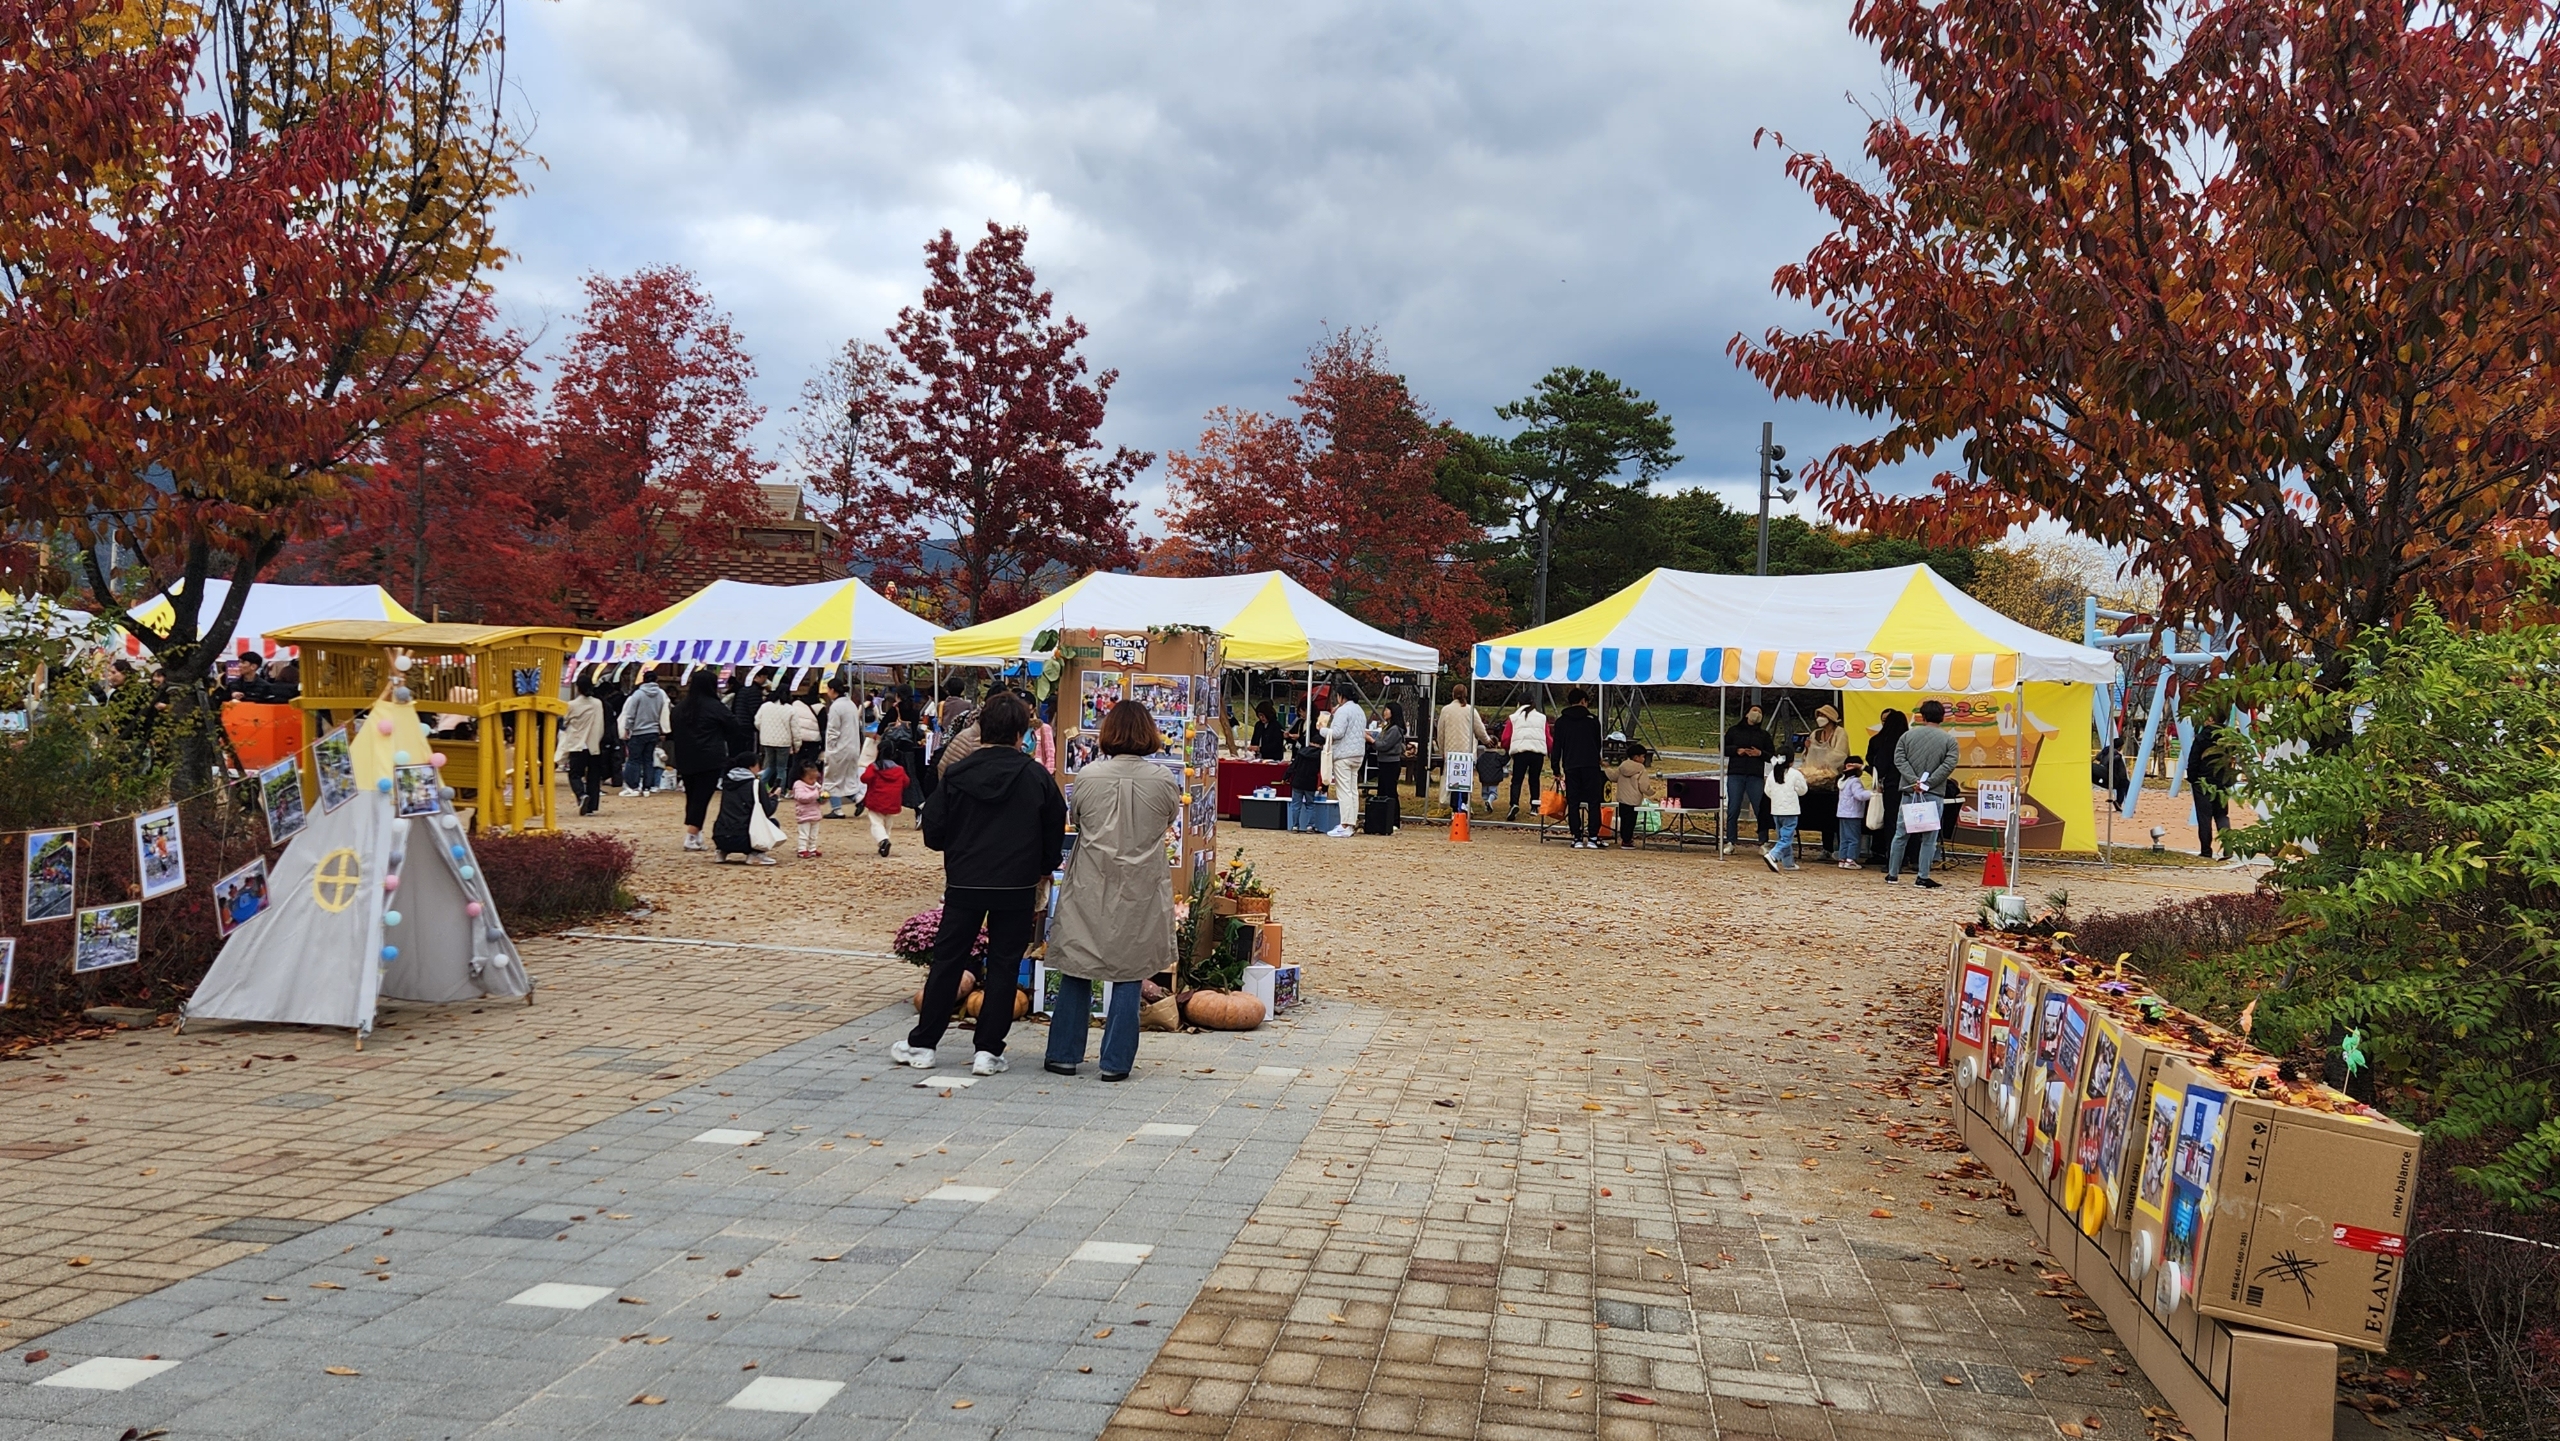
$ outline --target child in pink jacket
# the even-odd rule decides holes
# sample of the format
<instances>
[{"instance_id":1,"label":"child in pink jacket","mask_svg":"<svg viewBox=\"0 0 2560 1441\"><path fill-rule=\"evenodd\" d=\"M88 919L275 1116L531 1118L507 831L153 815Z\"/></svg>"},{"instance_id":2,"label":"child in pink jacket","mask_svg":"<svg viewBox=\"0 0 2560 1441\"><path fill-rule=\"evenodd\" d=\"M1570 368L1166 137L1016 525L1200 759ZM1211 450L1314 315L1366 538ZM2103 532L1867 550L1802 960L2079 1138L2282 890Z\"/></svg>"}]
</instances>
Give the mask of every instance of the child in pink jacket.
<instances>
[{"instance_id":1,"label":"child in pink jacket","mask_svg":"<svg viewBox=\"0 0 2560 1441\"><path fill-rule=\"evenodd\" d=\"M817 836L827 799L822 782L822 766L812 760L801 767L799 778L791 787L799 836L799 858L817 858L821 853L817 845Z\"/></svg>"},{"instance_id":2,"label":"child in pink jacket","mask_svg":"<svg viewBox=\"0 0 2560 1441\"><path fill-rule=\"evenodd\" d=\"M865 768L858 778L864 786L862 806L881 857L886 857L892 852L888 819L903 813L908 778L902 767L884 756Z\"/></svg>"}]
</instances>

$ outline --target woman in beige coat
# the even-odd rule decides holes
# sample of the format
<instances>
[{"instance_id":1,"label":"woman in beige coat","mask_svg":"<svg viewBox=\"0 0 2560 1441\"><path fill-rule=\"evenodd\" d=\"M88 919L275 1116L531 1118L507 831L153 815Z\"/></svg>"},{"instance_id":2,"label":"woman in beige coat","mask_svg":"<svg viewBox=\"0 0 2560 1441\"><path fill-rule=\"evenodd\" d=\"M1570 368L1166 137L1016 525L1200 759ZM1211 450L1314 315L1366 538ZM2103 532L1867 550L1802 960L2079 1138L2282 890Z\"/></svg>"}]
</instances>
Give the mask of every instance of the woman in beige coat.
<instances>
[{"instance_id":1,"label":"woman in beige coat","mask_svg":"<svg viewBox=\"0 0 2560 1441\"><path fill-rule=\"evenodd\" d=\"M1100 1053L1100 1079L1125 1081L1134 1065L1139 1035L1140 982L1173 965L1172 882L1164 841L1182 806L1182 786L1170 769L1147 759L1166 744L1145 705L1124 699L1108 712L1098 734L1101 757L1075 774L1069 812L1075 835L1047 944L1046 964L1063 974L1051 1015L1045 1069L1072 1077L1081 1065L1090 1024L1091 984L1110 981Z\"/></svg>"}]
</instances>

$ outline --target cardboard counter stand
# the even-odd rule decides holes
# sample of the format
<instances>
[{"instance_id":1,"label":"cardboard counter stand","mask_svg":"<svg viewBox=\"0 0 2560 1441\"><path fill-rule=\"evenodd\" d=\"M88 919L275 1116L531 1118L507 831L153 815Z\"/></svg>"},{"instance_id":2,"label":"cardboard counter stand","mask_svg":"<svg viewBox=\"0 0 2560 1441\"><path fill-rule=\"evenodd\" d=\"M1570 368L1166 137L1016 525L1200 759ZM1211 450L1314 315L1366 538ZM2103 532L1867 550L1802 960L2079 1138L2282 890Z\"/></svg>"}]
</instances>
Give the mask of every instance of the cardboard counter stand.
<instances>
[{"instance_id":1,"label":"cardboard counter stand","mask_svg":"<svg viewBox=\"0 0 2560 1441\"><path fill-rule=\"evenodd\" d=\"M1975 1158L2012 1191L2040 1241L2098 1307L2139 1365L2199 1441L2332 1441L2337 1347L2330 1341L2279 1334L2204 1316L2190 1300L2165 1319L2153 1311L2098 1240L2082 1234L2078 1216L2067 1210L2021 1156L1995 1107L1994 1079L1987 1067L1958 1090L1954 1110L1958 1132ZM1979 968L1993 983L1982 1004L1984 1061L1994 1061L2005 1028L1994 1023L2003 974L2021 1003L2043 984L2030 960L1988 945L1951 956L1950 981L1961 985L1968 971ZM2127 1135L2120 1167L2139 1164L2141 1139ZM2207 1224L2198 1234L2207 1267L2215 1263ZM2134 1051L2125 1060L2137 1072L2151 1060ZM1950 1055L1961 1065L1963 1051L1952 1036ZM2181 1060L2164 1052L2162 1066ZM2183 1337L2173 1330L2172 1321L2185 1325Z\"/></svg>"},{"instance_id":2,"label":"cardboard counter stand","mask_svg":"<svg viewBox=\"0 0 2560 1441\"><path fill-rule=\"evenodd\" d=\"M2241 1095L2233 1100L2226 1126L2217 1214L2205 1237L2195 1283L2196 1308L2207 1316L2378 1351L2386 1349L2406 1256L2419 1135L2385 1118L2307 1111Z\"/></svg>"}]
</instances>

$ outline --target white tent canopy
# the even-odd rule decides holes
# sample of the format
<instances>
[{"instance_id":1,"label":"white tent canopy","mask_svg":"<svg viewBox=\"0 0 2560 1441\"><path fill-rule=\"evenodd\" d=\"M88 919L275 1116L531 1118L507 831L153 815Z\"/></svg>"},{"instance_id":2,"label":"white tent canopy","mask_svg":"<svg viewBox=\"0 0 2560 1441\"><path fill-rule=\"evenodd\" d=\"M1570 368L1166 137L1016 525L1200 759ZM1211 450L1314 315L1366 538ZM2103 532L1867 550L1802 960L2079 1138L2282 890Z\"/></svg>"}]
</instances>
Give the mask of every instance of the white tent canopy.
<instances>
[{"instance_id":1,"label":"white tent canopy","mask_svg":"<svg viewBox=\"0 0 2560 1441\"><path fill-rule=\"evenodd\" d=\"M666 662L688 664L801 667L931 662L942 629L894 603L858 578L796 585L764 585L720 579L672 606L587 642L573 659L580 663Z\"/></svg>"},{"instance_id":2,"label":"white tent canopy","mask_svg":"<svg viewBox=\"0 0 2560 1441\"><path fill-rule=\"evenodd\" d=\"M1541 627L1477 645L1472 669L1477 679L1620 684L1740 685L1965 693L2004 691L2024 682L2114 683L2119 671L2113 655L2023 626L1967 595L1924 565L1883 570L1780 577L1714 575L1658 569L1605 601Z\"/></svg>"},{"instance_id":3,"label":"white tent canopy","mask_svg":"<svg viewBox=\"0 0 2560 1441\"><path fill-rule=\"evenodd\" d=\"M1323 666L1429 672L1439 669L1439 657L1431 647L1399 638L1350 616L1284 573L1271 571L1222 577L1166 577L1097 572L1012 614L942 635L935 651L942 663L992 662L1036 654L1039 634L1052 629L1141 630L1149 626L1196 625L1219 631L1226 664L1244 667Z\"/></svg>"},{"instance_id":4,"label":"white tent canopy","mask_svg":"<svg viewBox=\"0 0 2560 1441\"><path fill-rule=\"evenodd\" d=\"M245 647L271 656L281 647L264 639L269 633L305 623L336 620L417 622L420 618L403 607L378 585L290 585L253 582L235 630L231 653ZM184 587L182 582L131 611L133 619L144 626L163 627L174 619L175 611L170 596ZM224 605L231 581L207 579L198 613L199 627L211 620ZM141 643L128 635L125 642L128 653L139 654Z\"/></svg>"}]
</instances>

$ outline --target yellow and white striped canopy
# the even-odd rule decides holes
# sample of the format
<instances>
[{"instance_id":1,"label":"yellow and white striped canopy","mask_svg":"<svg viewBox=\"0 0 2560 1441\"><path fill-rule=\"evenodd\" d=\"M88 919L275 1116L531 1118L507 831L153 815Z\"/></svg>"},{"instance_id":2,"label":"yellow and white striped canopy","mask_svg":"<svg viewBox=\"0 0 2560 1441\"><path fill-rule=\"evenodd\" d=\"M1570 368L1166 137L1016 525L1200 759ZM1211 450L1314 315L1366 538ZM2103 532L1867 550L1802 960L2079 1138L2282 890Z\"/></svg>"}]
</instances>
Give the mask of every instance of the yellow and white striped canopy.
<instances>
[{"instance_id":1,"label":"yellow and white striped canopy","mask_svg":"<svg viewBox=\"0 0 2560 1441\"><path fill-rule=\"evenodd\" d=\"M1572 616L1475 646L1473 672L1478 679L1631 684L1751 685L1963 694L2006 691L2023 682L2115 683L2119 669L2111 654L2038 632L1969 597L1924 565L1884 570L1785 577L1726 576L1657 569L1624 590Z\"/></svg>"},{"instance_id":2,"label":"yellow and white striped canopy","mask_svg":"<svg viewBox=\"0 0 2560 1441\"><path fill-rule=\"evenodd\" d=\"M1392 635L1351 616L1281 571L1230 576L1182 577L1094 573L1012 614L944 634L936 641L936 653L944 662L1004 660L1036 654L1036 637L1051 629L1141 630L1148 626L1199 625L1220 633L1224 660L1233 667L1309 666L1430 672L1438 669L1438 655L1430 647Z\"/></svg>"},{"instance_id":3,"label":"yellow and white striped canopy","mask_svg":"<svg viewBox=\"0 0 2560 1441\"><path fill-rule=\"evenodd\" d=\"M378 585L297 585L253 582L235 630L234 650L244 647L272 656L285 647L267 639L270 633L294 626L330 620L418 622L420 618L403 607ZM167 592L132 610L134 621L157 631L173 622L176 610ZM199 626L212 619L225 602L230 582L220 579L207 579L198 613ZM139 655L141 644L127 635L126 651ZM185 583L181 580L169 593L180 591Z\"/></svg>"}]
</instances>

